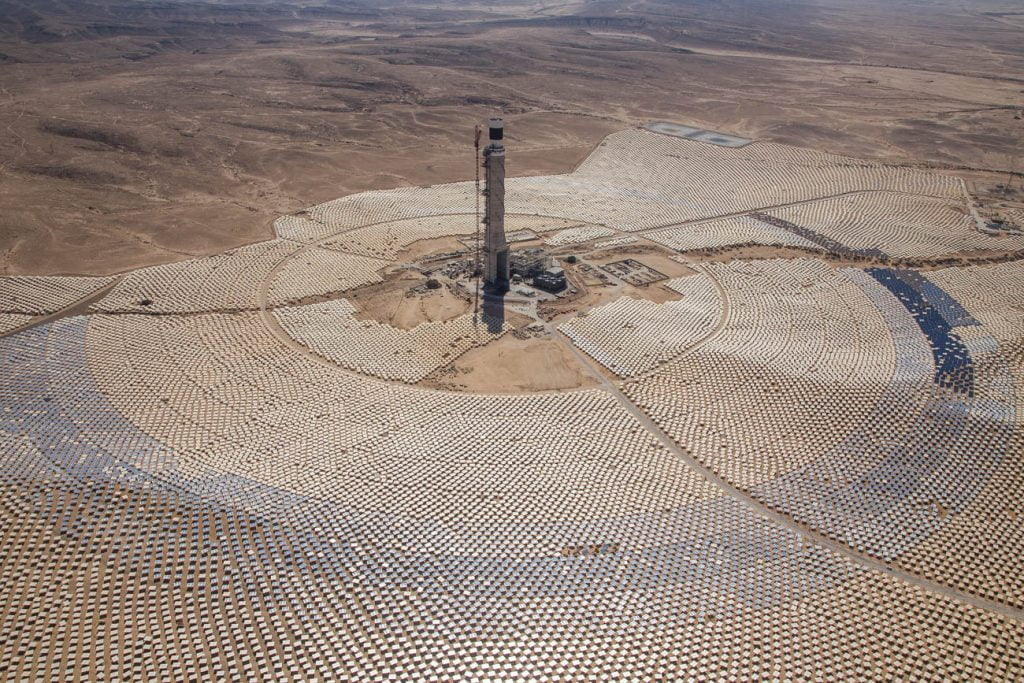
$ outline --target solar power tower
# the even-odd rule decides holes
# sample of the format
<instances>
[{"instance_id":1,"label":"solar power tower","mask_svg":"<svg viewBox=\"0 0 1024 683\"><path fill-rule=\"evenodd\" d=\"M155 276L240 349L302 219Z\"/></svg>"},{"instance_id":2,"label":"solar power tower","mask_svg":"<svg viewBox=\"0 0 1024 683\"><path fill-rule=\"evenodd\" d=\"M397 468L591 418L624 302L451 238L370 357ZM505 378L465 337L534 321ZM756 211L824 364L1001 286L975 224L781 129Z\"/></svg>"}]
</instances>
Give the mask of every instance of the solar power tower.
<instances>
[{"instance_id":1,"label":"solar power tower","mask_svg":"<svg viewBox=\"0 0 1024 683\"><path fill-rule=\"evenodd\" d=\"M484 273L485 277L485 289L491 293L502 294L508 291L510 275L509 246L506 240L504 223L505 203L505 148L503 142L504 123L501 118L492 118L489 122L489 143L484 152L486 206L484 219L485 225L484 247L485 255Z\"/></svg>"}]
</instances>

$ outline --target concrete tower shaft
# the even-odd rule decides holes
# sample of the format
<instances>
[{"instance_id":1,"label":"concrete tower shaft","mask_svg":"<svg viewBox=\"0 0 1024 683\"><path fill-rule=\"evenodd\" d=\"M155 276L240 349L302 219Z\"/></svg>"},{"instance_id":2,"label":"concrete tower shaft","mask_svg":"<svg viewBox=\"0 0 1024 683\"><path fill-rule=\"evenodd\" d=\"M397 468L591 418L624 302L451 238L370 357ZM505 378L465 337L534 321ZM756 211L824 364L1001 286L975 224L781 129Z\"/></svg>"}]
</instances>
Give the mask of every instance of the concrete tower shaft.
<instances>
[{"instance_id":1,"label":"concrete tower shaft","mask_svg":"<svg viewBox=\"0 0 1024 683\"><path fill-rule=\"evenodd\" d=\"M505 206L505 149L503 143L503 121L499 118L492 118L489 122L489 135L490 141L484 152L485 179L486 183L485 233L484 241L485 261L484 266L485 286L488 290L498 293L505 293L509 287L510 272L509 249L505 234L504 220Z\"/></svg>"}]
</instances>

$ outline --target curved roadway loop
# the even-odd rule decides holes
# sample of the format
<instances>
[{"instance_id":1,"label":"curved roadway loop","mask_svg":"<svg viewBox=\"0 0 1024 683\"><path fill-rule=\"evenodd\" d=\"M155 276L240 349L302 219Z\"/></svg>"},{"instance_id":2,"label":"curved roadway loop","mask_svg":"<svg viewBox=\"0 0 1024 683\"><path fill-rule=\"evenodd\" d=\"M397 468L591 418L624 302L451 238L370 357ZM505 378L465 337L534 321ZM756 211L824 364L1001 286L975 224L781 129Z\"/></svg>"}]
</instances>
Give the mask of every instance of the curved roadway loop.
<instances>
[{"instance_id":1,"label":"curved roadway loop","mask_svg":"<svg viewBox=\"0 0 1024 683\"><path fill-rule=\"evenodd\" d=\"M596 367L591 360L554 327L554 323L547 323L546 328L553 338L566 348L616 401L636 418L659 443L726 494L742 503L758 515L808 538L859 565L894 576L906 583L1024 622L1024 611L961 591L894 567L882 561L856 552L847 546L807 527L785 515L770 509L702 464L673 440L641 409L624 395L618 386ZM258 306L262 321L274 335L291 349L316 362L346 372L350 372L307 348L289 336L270 314L267 305L267 290L275 275L292 256L281 261L268 275L257 294ZM101 299L120 282L119 278L113 282L89 294L68 306L0 336L5 336L84 311L93 303ZM723 307L719 322L715 329L676 356L684 355L716 336L725 328L729 310L728 297L717 281L713 281L721 297ZM400 382L375 378L371 380L410 386ZM307 246L314 249L315 243ZM368 226L358 226L352 230Z\"/></svg>"},{"instance_id":2,"label":"curved roadway loop","mask_svg":"<svg viewBox=\"0 0 1024 683\"><path fill-rule=\"evenodd\" d=\"M861 566L890 575L917 587L1020 621L1024 621L1024 611L1001 603L964 592L913 573L892 566L885 562L857 552L846 545L810 528L786 515L771 509L705 466L679 445L640 408L582 352L558 331L554 323L549 321L545 327L552 337L565 347L618 403L639 421L644 428L664 447L727 495L742 503L755 514L799 534ZM286 257L268 273L257 294L257 303L261 318L272 333L290 348L319 363L353 374L361 374L346 369L312 351L288 335L270 313L267 305L268 287L286 262L298 254L316 247L322 242L352 230L394 222L390 220L355 227L333 233L327 238L304 244L306 248ZM709 221L771 209L806 204L834 197L840 197L871 191L850 191L811 199L748 210L650 228L643 232ZM719 324L710 333L677 354L676 358L688 353L721 333L728 319L729 299L721 285L712 278L723 304ZM411 386L395 380L373 378L369 380ZM466 215L467 212L454 212L440 215ZM639 231L628 232L616 230L616 234L634 234ZM433 389L422 389L444 393L459 393Z\"/></svg>"}]
</instances>

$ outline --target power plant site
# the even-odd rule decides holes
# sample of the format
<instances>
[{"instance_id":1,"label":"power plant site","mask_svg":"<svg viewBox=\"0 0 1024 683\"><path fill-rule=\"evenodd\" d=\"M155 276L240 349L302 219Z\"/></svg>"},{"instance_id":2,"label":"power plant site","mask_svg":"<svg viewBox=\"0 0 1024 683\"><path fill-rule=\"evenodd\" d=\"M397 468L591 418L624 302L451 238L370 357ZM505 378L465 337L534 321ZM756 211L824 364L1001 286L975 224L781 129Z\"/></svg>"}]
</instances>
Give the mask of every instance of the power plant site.
<instances>
[{"instance_id":1,"label":"power plant site","mask_svg":"<svg viewBox=\"0 0 1024 683\"><path fill-rule=\"evenodd\" d=\"M355 193L276 219L273 239L202 257L105 276L13 276L0 279L0 576L2 680L736 680L1021 680L1024 666L1024 215L1011 210L992 221L955 171L889 165L659 120L609 134L569 174L516 175L516 126L513 118L483 121L464 151L466 181Z\"/></svg>"}]
</instances>

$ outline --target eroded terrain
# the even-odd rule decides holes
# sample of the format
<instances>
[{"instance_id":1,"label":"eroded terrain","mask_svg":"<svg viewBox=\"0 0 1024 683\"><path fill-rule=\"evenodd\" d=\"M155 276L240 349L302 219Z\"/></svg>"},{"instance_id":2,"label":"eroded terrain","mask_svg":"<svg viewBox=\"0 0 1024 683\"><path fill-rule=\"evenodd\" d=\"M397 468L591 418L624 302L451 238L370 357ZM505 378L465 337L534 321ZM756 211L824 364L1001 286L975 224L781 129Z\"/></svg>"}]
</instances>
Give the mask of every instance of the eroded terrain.
<instances>
[{"instance_id":1,"label":"eroded terrain","mask_svg":"<svg viewBox=\"0 0 1024 683\"><path fill-rule=\"evenodd\" d=\"M185 2L157 5L113 2L0 3L0 204L0 271L9 274L107 274L221 251L271 237L274 217L361 190L464 180L473 176L472 124L502 109L517 149L508 171L515 176L570 171L607 133L650 120L668 120L753 138L904 164L956 169L992 212L1021 211L1021 163L1024 69L1019 8L1009 2L905 4L884 2L595 2L478 4L310 3L286 12L276 3Z\"/></svg>"}]
</instances>

